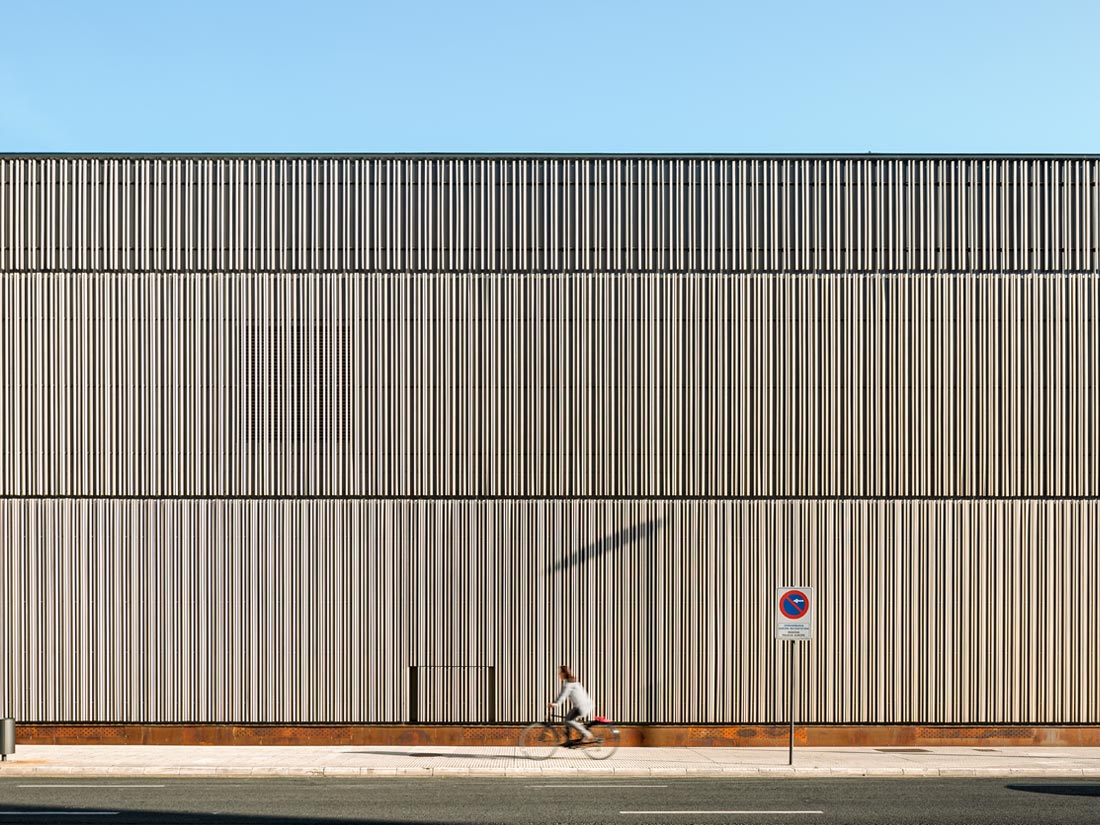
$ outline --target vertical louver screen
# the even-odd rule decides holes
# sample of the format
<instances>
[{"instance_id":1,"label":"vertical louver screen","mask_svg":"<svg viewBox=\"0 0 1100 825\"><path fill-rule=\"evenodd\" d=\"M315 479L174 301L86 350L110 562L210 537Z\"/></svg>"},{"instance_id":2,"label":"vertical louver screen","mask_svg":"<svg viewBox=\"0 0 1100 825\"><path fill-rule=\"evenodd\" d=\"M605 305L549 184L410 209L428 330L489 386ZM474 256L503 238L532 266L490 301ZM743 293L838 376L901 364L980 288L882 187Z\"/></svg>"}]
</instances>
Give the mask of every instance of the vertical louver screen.
<instances>
[{"instance_id":1,"label":"vertical louver screen","mask_svg":"<svg viewBox=\"0 0 1100 825\"><path fill-rule=\"evenodd\" d=\"M815 587L819 628L797 664L807 679L798 718L833 723L1100 724L1097 537L1100 496L1100 160L1094 158L0 157L0 662L0 711L29 722L517 722L541 716L559 663L574 665L608 715L627 722L782 722L770 596L781 583Z\"/></svg>"}]
</instances>

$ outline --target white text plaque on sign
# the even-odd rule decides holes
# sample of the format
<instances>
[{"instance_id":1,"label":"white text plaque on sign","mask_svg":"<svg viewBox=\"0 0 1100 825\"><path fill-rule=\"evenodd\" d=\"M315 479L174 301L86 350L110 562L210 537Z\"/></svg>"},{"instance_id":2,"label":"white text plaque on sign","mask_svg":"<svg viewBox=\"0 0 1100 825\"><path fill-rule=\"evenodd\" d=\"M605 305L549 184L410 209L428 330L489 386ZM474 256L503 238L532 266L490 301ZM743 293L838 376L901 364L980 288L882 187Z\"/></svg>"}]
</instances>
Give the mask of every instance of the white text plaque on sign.
<instances>
[{"instance_id":1,"label":"white text plaque on sign","mask_svg":"<svg viewBox=\"0 0 1100 825\"><path fill-rule=\"evenodd\" d=\"M797 640L808 640L813 638L814 593L811 587L781 587L776 592L776 639Z\"/></svg>"}]
</instances>

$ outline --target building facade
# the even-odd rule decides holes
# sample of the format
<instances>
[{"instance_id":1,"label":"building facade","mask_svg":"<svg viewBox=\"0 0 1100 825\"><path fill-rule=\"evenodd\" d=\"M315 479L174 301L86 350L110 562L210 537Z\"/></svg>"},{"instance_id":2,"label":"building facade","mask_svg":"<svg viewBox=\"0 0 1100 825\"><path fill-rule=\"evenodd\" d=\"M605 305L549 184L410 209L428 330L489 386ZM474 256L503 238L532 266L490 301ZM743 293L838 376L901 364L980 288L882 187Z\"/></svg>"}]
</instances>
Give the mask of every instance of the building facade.
<instances>
[{"instance_id":1,"label":"building facade","mask_svg":"<svg viewBox=\"0 0 1100 825\"><path fill-rule=\"evenodd\" d=\"M825 724L1100 725L1100 550L1100 158L1078 157L7 156L0 156L0 654L0 713L36 723L334 724L519 722L541 717L559 662L575 667L608 717L634 723L742 725L784 722L790 663L773 636L774 588L789 584L816 588L816 639L795 647L799 719Z\"/></svg>"}]
</instances>

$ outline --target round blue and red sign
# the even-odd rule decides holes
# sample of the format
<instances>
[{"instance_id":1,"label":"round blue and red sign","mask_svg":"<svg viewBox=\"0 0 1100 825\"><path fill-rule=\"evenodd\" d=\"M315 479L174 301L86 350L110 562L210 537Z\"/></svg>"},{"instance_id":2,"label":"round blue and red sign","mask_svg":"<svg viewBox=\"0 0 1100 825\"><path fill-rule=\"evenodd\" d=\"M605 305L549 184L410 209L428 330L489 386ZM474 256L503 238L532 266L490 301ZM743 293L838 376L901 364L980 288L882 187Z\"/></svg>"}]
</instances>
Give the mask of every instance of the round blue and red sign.
<instances>
[{"instance_id":1,"label":"round blue and red sign","mask_svg":"<svg viewBox=\"0 0 1100 825\"><path fill-rule=\"evenodd\" d=\"M794 620L803 618L808 612L810 605L809 599L802 591L796 590L787 590L782 593L780 597L779 607L780 611L786 618Z\"/></svg>"}]
</instances>

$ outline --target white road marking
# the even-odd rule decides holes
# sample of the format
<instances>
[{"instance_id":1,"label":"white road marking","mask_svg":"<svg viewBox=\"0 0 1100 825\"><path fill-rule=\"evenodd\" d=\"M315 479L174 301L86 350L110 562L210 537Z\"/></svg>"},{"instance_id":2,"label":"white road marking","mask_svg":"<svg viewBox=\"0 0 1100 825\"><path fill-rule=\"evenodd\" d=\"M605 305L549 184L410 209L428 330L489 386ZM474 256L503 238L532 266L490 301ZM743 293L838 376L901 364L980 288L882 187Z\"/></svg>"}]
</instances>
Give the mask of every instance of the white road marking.
<instances>
[{"instance_id":1,"label":"white road marking","mask_svg":"<svg viewBox=\"0 0 1100 825\"><path fill-rule=\"evenodd\" d=\"M724 815L748 815L752 814L767 815L806 815L821 814L825 812L817 810L695 810L630 810L618 812L622 814L660 815L705 815L709 814Z\"/></svg>"},{"instance_id":2,"label":"white road marking","mask_svg":"<svg viewBox=\"0 0 1100 825\"><path fill-rule=\"evenodd\" d=\"M16 787L22 788L122 788L164 788L165 784L21 784Z\"/></svg>"},{"instance_id":3,"label":"white road marking","mask_svg":"<svg viewBox=\"0 0 1100 825\"><path fill-rule=\"evenodd\" d=\"M579 788L665 788L669 786L662 784L592 784L585 782L578 782L570 784L544 784L526 785L527 788L567 788L575 790Z\"/></svg>"},{"instance_id":4,"label":"white road marking","mask_svg":"<svg viewBox=\"0 0 1100 825\"><path fill-rule=\"evenodd\" d=\"M63 815L84 816L113 815L118 815L119 811L0 811L0 816L10 815L13 816L59 816Z\"/></svg>"}]
</instances>

